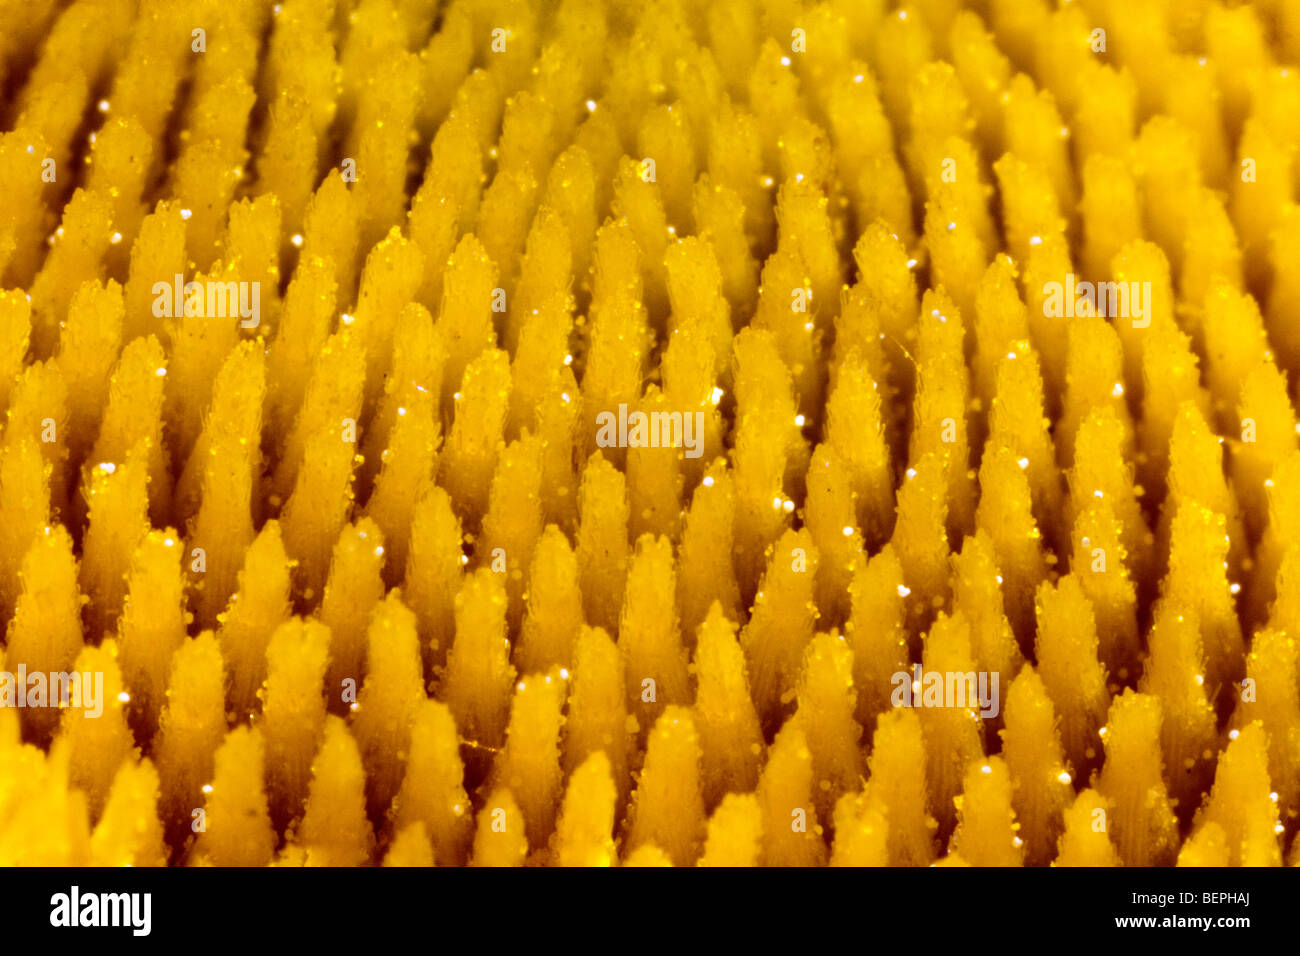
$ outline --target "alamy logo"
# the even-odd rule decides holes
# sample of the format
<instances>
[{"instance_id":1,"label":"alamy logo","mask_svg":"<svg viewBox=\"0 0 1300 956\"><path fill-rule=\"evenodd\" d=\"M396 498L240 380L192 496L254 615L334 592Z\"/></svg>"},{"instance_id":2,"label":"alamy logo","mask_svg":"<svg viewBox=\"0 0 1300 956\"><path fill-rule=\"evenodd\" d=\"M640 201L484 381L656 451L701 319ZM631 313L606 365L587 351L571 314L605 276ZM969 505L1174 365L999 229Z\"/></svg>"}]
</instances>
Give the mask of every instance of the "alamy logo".
<instances>
[{"instance_id":1,"label":"alamy logo","mask_svg":"<svg viewBox=\"0 0 1300 956\"><path fill-rule=\"evenodd\" d=\"M260 324L260 282L222 282L210 280L204 283L194 281L184 282L183 275L175 274L173 282L159 281L153 285L151 291L154 296L153 313L155 317L179 317L183 314L187 317L239 317L242 328L254 328Z\"/></svg>"},{"instance_id":2,"label":"alamy logo","mask_svg":"<svg viewBox=\"0 0 1300 956\"><path fill-rule=\"evenodd\" d=\"M999 674L995 672L957 672L923 671L921 664L915 664L911 673L904 671L897 672L890 678L894 688L890 700L894 707L950 708L978 709L980 716L987 719L999 714Z\"/></svg>"},{"instance_id":3,"label":"alamy logo","mask_svg":"<svg viewBox=\"0 0 1300 956\"><path fill-rule=\"evenodd\" d=\"M1042 291L1045 297L1043 308L1046 317L1070 317L1095 315L1111 318L1131 318L1133 328L1147 328L1151 320L1151 282L1077 282L1073 273L1066 275L1064 284L1054 281L1045 282Z\"/></svg>"},{"instance_id":4,"label":"alamy logo","mask_svg":"<svg viewBox=\"0 0 1300 956\"><path fill-rule=\"evenodd\" d=\"M103 692L104 676L102 672L38 672L28 673L25 664L19 664L16 673L0 670L0 707L71 707L84 709L86 718L99 718L103 712Z\"/></svg>"},{"instance_id":5,"label":"alamy logo","mask_svg":"<svg viewBox=\"0 0 1300 956\"><path fill-rule=\"evenodd\" d=\"M596 443L599 447L655 448L666 447L683 447L685 457L695 459L703 454L704 412L628 412L626 404L619 404L617 413L602 410L596 417L597 426Z\"/></svg>"},{"instance_id":6,"label":"alamy logo","mask_svg":"<svg viewBox=\"0 0 1300 956\"><path fill-rule=\"evenodd\" d=\"M83 895L77 885L73 885L68 893L56 893L51 898L50 925L54 927L130 927L136 937L147 936L151 933L151 893L88 893Z\"/></svg>"}]
</instances>

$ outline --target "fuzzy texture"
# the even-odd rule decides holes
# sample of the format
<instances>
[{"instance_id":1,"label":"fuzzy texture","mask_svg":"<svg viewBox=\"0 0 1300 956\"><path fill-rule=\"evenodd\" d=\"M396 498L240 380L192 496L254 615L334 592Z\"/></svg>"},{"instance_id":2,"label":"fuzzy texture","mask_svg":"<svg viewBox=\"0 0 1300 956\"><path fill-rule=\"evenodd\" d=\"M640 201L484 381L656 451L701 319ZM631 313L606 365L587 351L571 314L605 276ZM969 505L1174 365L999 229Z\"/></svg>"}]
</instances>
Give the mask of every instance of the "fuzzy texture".
<instances>
[{"instance_id":1,"label":"fuzzy texture","mask_svg":"<svg viewBox=\"0 0 1300 956\"><path fill-rule=\"evenodd\" d=\"M446 0L0 0L0 340L0 865L1228 865L1300 862L1300 463L1294 383L1299 375L1300 23L1295 2L914 3L843 0ZM50 687L17 686L18 672L102 677L102 714ZM1128 299L1052 292L1082 282L1137 283ZM948 698L965 674L997 679L988 701Z\"/></svg>"}]
</instances>

